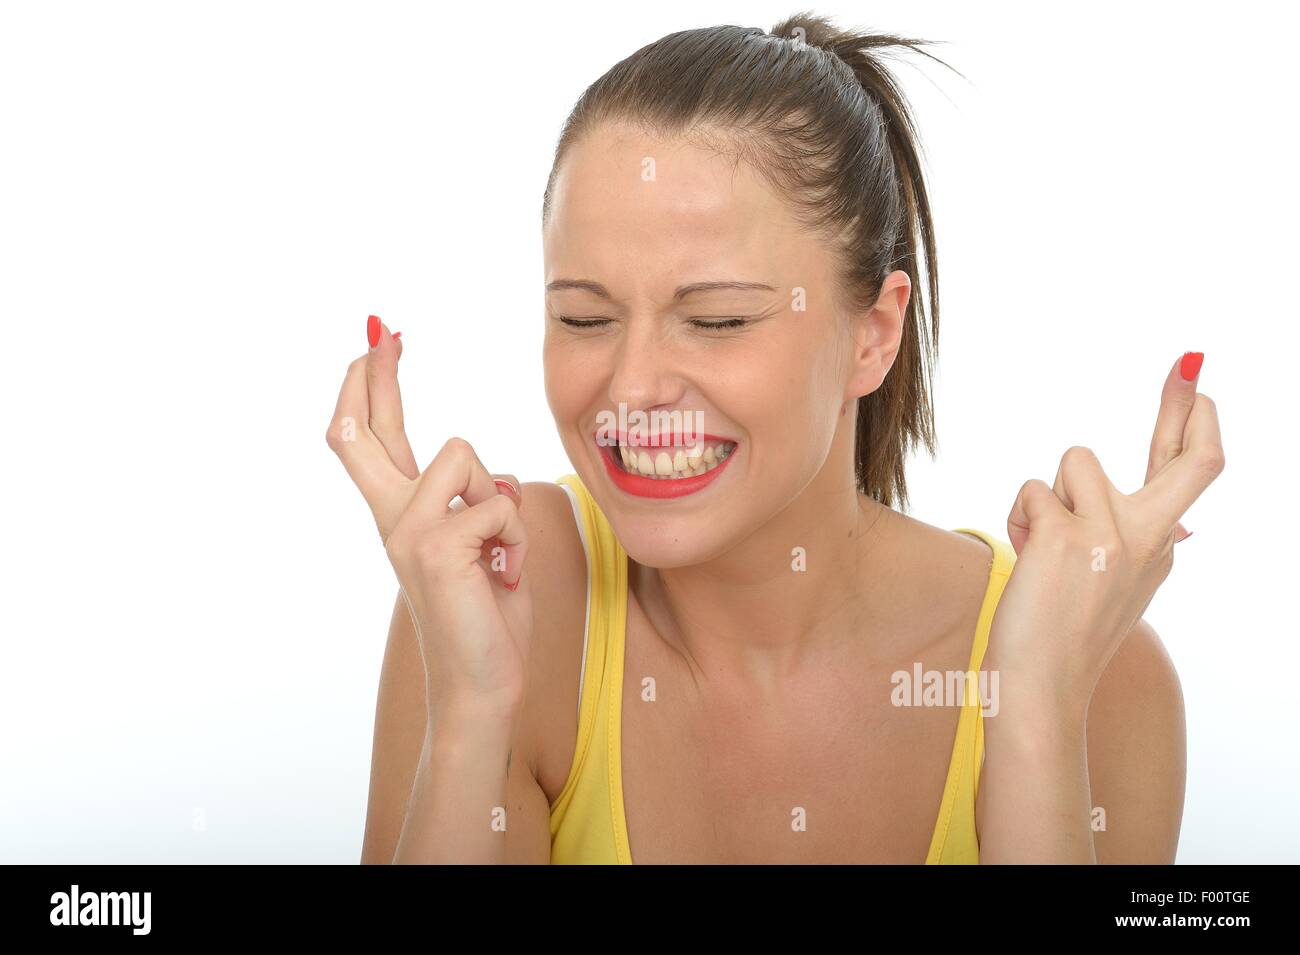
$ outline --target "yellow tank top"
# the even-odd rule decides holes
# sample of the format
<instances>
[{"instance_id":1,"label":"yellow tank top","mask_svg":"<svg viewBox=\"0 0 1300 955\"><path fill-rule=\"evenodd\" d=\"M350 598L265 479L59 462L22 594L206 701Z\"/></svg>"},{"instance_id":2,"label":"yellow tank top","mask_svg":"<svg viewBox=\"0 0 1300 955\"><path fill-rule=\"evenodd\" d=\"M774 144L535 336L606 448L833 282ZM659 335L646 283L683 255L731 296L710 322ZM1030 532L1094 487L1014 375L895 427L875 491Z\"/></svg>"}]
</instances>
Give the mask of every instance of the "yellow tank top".
<instances>
[{"instance_id":1,"label":"yellow tank top","mask_svg":"<svg viewBox=\"0 0 1300 955\"><path fill-rule=\"evenodd\" d=\"M551 864L631 864L621 777L621 713L625 626L627 613L627 557L609 523L575 473L556 481L568 492L587 557L588 581L585 642L581 668L577 736L572 765L565 786L550 807ZM961 709L946 781L927 857L926 864L976 864L980 858L975 823L975 803L983 757L983 716L976 683L966 680L966 702ZM981 539L993 550L990 578L976 628L968 672L979 673L995 608L1017 556L1011 545L983 531L959 527L955 530Z\"/></svg>"}]
</instances>

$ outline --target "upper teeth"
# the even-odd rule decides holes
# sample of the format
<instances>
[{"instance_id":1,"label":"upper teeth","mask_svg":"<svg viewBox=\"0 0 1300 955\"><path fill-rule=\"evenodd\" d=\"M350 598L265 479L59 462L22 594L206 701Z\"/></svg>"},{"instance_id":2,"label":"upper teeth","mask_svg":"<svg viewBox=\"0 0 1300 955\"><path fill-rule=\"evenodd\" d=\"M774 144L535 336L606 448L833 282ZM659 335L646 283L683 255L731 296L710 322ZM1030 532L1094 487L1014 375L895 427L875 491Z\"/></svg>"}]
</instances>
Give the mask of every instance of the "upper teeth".
<instances>
[{"instance_id":1,"label":"upper teeth","mask_svg":"<svg viewBox=\"0 0 1300 955\"><path fill-rule=\"evenodd\" d=\"M702 474L718 466L735 448L734 442L701 443L688 448L665 449L647 448L640 449L619 445L618 452L627 471L653 479L675 479Z\"/></svg>"}]
</instances>

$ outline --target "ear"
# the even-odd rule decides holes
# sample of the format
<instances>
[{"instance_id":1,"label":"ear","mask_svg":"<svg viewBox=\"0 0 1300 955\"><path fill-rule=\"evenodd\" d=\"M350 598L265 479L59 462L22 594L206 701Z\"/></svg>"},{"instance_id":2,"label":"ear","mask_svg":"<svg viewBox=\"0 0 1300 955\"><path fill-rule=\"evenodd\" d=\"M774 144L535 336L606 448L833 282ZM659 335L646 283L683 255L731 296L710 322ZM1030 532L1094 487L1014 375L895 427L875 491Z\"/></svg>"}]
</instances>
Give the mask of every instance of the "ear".
<instances>
[{"instance_id":1,"label":"ear","mask_svg":"<svg viewBox=\"0 0 1300 955\"><path fill-rule=\"evenodd\" d=\"M911 289L910 279L906 271L896 270L885 277L875 304L870 309L851 318L853 345L851 360L852 366L845 398L854 399L871 393L880 387L895 361L900 345Z\"/></svg>"}]
</instances>

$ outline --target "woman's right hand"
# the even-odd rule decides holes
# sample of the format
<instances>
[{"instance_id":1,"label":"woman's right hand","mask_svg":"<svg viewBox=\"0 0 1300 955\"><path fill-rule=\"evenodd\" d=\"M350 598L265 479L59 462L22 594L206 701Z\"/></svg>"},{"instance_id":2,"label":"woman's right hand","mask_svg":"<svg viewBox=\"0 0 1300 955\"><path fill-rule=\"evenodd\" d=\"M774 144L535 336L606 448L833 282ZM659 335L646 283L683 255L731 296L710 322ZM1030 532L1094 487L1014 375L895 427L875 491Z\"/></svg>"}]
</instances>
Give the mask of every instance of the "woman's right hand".
<instances>
[{"instance_id":1,"label":"woman's right hand","mask_svg":"<svg viewBox=\"0 0 1300 955\"><path fill-rule=\"evenodd\" d=\"M368 321L369 352L349 365L326 441L334 449L371 509L419 638L431 701L440 712L465 716L514 718L522 704L532 626L530 594L521 573L528 543L520 511L519 481L508 475L497 477L487 471L467 441L452 437L422 473L418 471L405 432L396 372L402 345L375 316Z\"/></svg>"}]
</instances>

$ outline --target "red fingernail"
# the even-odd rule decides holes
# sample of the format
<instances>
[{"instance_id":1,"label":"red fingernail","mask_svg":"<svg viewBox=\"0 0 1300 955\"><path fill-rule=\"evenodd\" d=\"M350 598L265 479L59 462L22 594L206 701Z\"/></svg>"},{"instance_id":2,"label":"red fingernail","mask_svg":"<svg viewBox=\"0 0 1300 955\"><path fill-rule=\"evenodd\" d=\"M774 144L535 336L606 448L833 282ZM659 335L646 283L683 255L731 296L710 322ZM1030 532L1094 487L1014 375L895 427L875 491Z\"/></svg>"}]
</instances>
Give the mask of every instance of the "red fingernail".
<instances>
[{"instance_id":1,"label":"red fingernail","mask_svg":"<svg viewBox=\"0 0 1300 955\"><path fill-rule=\"evenodd\" d=\"M518 588L522 578L522 573L519 578L515 581L513 585L509 584L504 584L505 588L511 591L516 591Z\"/></svg>"},{"instance_id":2,"label":"red fingernail","mask_svg":"<svg viewBox=\"0 0 1300 955\"><path fill-rule=\"evenodd\" d=\"M369 315L367 325L367 335L370 348L374 348L378 345L380 337L381 321L376 315Z\"/></svg>"},{"instance_id":3,"label":"red fingernail","mask_svg":"<svg viewBox=\"0 0 1300 955\"><path fill-rule=\"evenodd\" d=\"M1189 531L1179 542L1184 541L1189 538L1191 537L1194 532Z\"/></svg>"},{"instance_id":4,"label":"red fingernail","mask_svg":"<svg viewBox=\"0 0 1300 955\"><path fill-rule=\"evenodd\" d=\"M1181 376L1184 380L1191 381L1195 379L1201 368L1204 356L1202 352L1188 352L1184 354L1181 362L1180 371Z\"/></svg>"},{"instance_id":5,"label":"red fingernail","mask_svg":"<svg viewBox=\"0 0 1300 955\"><path fill-rule=\"evenodd\" d=\"M520 497L520 493L514 485L508 481L501 479L494 479L495 484L505 489L510 493L517 498Z\"/></svg>"},{"instance_id":6,"label":"red fingernail","mask_svg":"<svg viewBox=\"0 0 1300 955\"><path fill-rule=\"evenodd\" d=\"M392 336L394 340L400 339L401 335L400 331L395 333L394 332Z\"/></svg>"}]
</instances>

